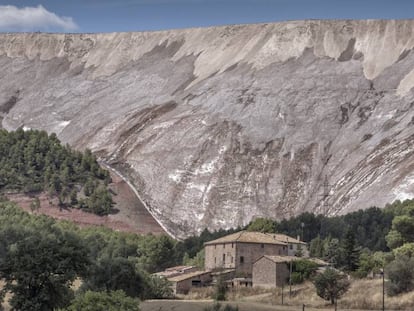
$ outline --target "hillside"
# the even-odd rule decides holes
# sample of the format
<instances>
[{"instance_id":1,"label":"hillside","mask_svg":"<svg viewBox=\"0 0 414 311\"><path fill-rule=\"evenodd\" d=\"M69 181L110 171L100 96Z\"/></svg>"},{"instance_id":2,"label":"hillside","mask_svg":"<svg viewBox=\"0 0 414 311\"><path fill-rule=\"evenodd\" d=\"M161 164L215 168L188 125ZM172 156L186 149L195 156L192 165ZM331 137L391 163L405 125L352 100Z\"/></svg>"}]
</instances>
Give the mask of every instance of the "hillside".
<instances>
[{"instance_id":1,"label":"hillside","mask_svg":"<svg viewBox=\"0 0 414 311\"><path fill-rule=\"evenodd\" d=\"M0 117L3 127L10 130L20 127L41 129L57 133L58 138L78 149L89 148L106 163L128 177L156 218L176 236L186 236L208 227L212 229L246 224L254 215L279 219L307 211L334 215L410 197L414 190L414 119L412 87L414 83L414 21L369 21L306 21L136 33L88 34L0 34Z\"/></svg>"}]
</instances>

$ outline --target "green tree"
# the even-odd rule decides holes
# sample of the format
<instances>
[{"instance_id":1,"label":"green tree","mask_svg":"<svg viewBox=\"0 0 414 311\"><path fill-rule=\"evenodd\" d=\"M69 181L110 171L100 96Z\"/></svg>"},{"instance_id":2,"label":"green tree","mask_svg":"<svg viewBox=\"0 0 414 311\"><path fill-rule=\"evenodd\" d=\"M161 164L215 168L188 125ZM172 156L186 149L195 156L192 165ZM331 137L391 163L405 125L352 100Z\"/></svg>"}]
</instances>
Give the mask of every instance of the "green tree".
<instances>
[{"instance_id":1,"label":"green tree","mask_svg":"<svg viewBox=\"0 0 414 311\"><path fill-rule=\"evenodd\" d=\"M376 252L372 254L370 251L365 249L365 250L361 252L359 260L359 266L354 275L355 276L361 278L363 278L367 276L370 272L379 273L384 266L387 261L386 254L382 252Z\"/></svg>"},{"instance_id":2,"label":"green tree","mask_svg":"<svg viewBox=\"0 0 414 311\"><path fill-rule=\"evenodd\" d=\"M343 249L340 244L340 241L337 239L328 237L328 238L324 240L324 259L329 262L333 264L336 267L340 267L343 263L344 253Z\"/></svg>"},{"instance_id":3,"label":"green tree","mask_svg":"<svg viewBox=\"0 0 414 311\"><path fill-rule=\"evenodd\" d=\"M124 292L120 291L104 292L99 292L88 291L76 297L66 311L133 311L139 311L139 301L130 297L126 296Z\"/></svg>"},{"instance_id":4,"label":"green tree","mask_svg":"<svg viewBox=\"0 0 414 311\"><path fill-rule=\"evenodd\" d=\"M85 281L83 288L95 291L112 291L121 290L131 297L144 297L145 287L145 282L144 278L140 273L136 271L134 264L125 258L119 257L112 258L106 257L101 259L95 264L91 268Z\"/></svg>"},{"instance_id":5,"label":"green tree","mask_svg":"<svg viewBox=\"0 0 414 311\"><path fill-rule=\"evenodd\" d=\"M205 262L205 253L203 248L202 250L197 253L195 257L191 258L190 258L188 254L186 252L183 258L183 264L186 265L191 266L195 266L201 269L204 268Z\"/></svg>"},{"instance_id":6,"label":"green tree","mask_svg":"<svg viewBox=\"0 0 414 311\"><path fill-rule=\"evenodd\" d=\"M170 267L177 264L177 258L173 255L176 253L175 248L176 242L169 237L164 235L158 236L149 235L144 238L140 244L138 250L138 265L139 269L145 270L151 273L164 270L165 268Z\"/></svg>"},{"instance_id":7,"label":"green tree","mask_svg":"<svg viewBox=\"0 0 414 311\"><path fill-rule=\"evenodd\" d=\"M276 233L276 222L270 219L266 218L257 218L254 220L248 225L247 230L249 231L253 231L269 233Z\"/></svg>"},{"instance_id":8,"label":"green tree","mask_svg":"<svg viewBox=\"0 0 414 311\"><path fill-rule=\"evenodd\" d=\"M317 269L318 265L315 263L309 260L303 259L299 259L301 260L296 260L292 261L292 280L293 284L299 284L306 280L310 279L313 276Z\"/></svg>"},{"instance_id":9,"label":"green tree","mask_svg":"<svg viewBox=\"0 0 414 311\"><path fill-rule=\"evenodd\" d=\"M387 265L385 270L388 278L387 287L387 291L388 295L393 296L401 293L408 292L414 290L414 258L410 258L404 255L400 257L397 257L394 261Z\"/></svg>"},{"instance_id":10,"label":"green tree","mask_svg":"<svg viewBox=\"0 0 414 311\"><path fill-rule=\"evenodd\" d=\"M310 255L311 257L322 258L323 258L324 254L324 242L321 238L319 234L316 238L312 239L310 245L309 249Z\"/></svg>"},{"instance_id":11,"label":"green tree","mask_svg":"<svg viewBox=\"0 0 414 311\"><path fill-rule=\"evenodd\" d=\"M406 243L399 247L394 249L393 252L394 256L397 258L402 256L406 256L410 258L414 257L414 243Z\"/></svg>"},{"instance_id":12,"label":"green tree","mask_svg":"<svg viewBox=\"0 0 414 311\"><path fill-rule=\"evenodd\" d=\"M392 228L386 238L388 246L392 249L399 247L408 242L414 242L414 215L398 215L400 216L395 216L392 222ZM412 209L406 209L406 213L412 213Z\"/></svg>"},{"instance_id":13,"label":"green tree","mask_svg":"<svg viewBox=\"0 0 414 311\"><path fill-rule=\"evenodd\" d=\"M8 247L5 257L0 266L0 276L6 280L6 285L3 291L11 291L13 294L9 304L16 310L52 310L58 307L63 307L67 305L72 297L72 292L70 286L76 277L84 273L89 262L86 249L82 244L79 238L72 234L58 231L54 232L38 232L25 232L22 237Z\"/></svg>"},{"instance_id":14,"label":"green tree","mask_svg":"<svg viewBox=\"0 0 414 311\"><path fill-rule=\"evenodd\" d=\"M347 271L354 271L358 268L359 264L360 248L357 247L356 242L355 236L352 230L349 229L346 234L343 243L343 259L344 269Z\"/></svg>"},{"instance_id":15,"label":"green tree","mask_svg":"<svg viewBox=\"0 0 414 311\"><path fill-rule=\"evenodd\" d=\"M323 273L319 274L314 278L313 283L316 289L318 296L326 300L331 302L331 304L335 304L338 299L344 294L346 293L350 286L350 282L347 279L347 275L341 273L331 268L327 268Z\"/></svg>"}]
</instances>

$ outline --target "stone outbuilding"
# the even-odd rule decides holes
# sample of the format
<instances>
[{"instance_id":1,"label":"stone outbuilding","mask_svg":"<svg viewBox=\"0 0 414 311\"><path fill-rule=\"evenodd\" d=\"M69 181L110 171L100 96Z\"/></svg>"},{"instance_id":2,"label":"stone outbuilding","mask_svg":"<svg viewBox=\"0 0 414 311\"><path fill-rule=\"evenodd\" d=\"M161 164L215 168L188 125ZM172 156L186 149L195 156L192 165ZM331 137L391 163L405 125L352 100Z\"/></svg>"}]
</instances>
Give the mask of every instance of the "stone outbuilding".
<instances>
[{"instance_id":1,"label":"stone outbuilding","mask_svg":"<svg viewBox=\"0 0 414 311\"><path fill-rule=\"evenodd\" d=\"M289 277L290 262L299 259L298 257L288 256L268 256L266 254L253 263L253 270L252 281L254 287L264 287L268 288L279 287L283 285L288 283Z\"/></svg>"},{"instance_id":2,"label":"stone outbuilding","mask_svg":"<svg viewBox=\"0 0 414 311\"><path fill-rule=\"evenodd\" d=\"M276 256L283 256L288 254L288 246L286 242L279 241L271 235L259 232L240 231L236 233L205 243L205 270L222 270L235 269L235 277L251 277L253 264L256 260L265 255Z\"/></svg>"},{"instance_id":3,"label":"stone outbuilding","mask_svg":"<svg viewBox=\"0 0 414 311\"><path fill-rule=\"evenodd\" d=\"M330 264L322 260L315 258L303 258L295 256L271 256L265 255L260 258L254 262L252 272L252 277L253 287L264 287L268 288L281 287L289 282L290 266L291 262L304 259L312 262L316 264L320 269L329 266Z\"/></svg>"}]
</instances>

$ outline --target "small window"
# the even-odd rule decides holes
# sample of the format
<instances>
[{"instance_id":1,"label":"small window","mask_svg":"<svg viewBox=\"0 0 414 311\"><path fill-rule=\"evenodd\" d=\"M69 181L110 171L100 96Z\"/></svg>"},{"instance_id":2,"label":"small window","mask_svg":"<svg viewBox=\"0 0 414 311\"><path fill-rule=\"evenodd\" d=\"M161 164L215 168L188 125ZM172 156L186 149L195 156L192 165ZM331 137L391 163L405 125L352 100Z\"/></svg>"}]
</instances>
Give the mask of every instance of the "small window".
<instances>
[{"instance_id":1,"label":"small window","mask_svg":"<svg viewBox=\"0 0 414 311\"><path fill-rule=\"evenodd\" d=\"M224 253L223 256L223 265L225 262L225 258L226 258Z\"/></svg>"},{"instance_id":2,"label":"small window","mask_svg":"<svg viewBox=\"0 0 414 311\"><path fill-rule=\"evenodd\" d=\"M231 244L232 248L234 248L234 243Z\"/></svg>"},{"instance_id":3,"label":"small window","mask_svg":"<svg viewBox=\"0 0 414 311\"><path fill-rule=\"evenodd\" d=\"M215 256L214 259L215 265L217 263L216 258Z\"/></svg>"},{"instance_id":4,"label":"small window","mask_svg":"<svg viewBox=\"0 0 414 311\"><path fill-rule=\"evenodd\" d=\"M293 248L293 244L290 244L289 247L290 250L294 249Z\"/></svg>"},{"instance_id":5,"label":"small window","mask_svg":"<svg viewBox=\"0 0 414 311\"><path fill-rule=\"evenodd\" d=\"M231 263L233 263L233 257L231 255Z\"/></svg>"},{"instance_id":6,"label":"small window","mask_svg":"<svg viewBox=\"0 0 414 311\"><path fill-rule=\"evenodd\" d=\"M240 256L240 263L243 264L244 262L244 256Z\"/></svg>"},{"instance_id":7,"label":"small window","mask_svg":"<svg viewBox=\"0 0 414 311\"><path fill-rule=\"evenodd\" d=\"M264 244L262 242L261 247L262 248L264 248Z\"/></svg>"}]
</instances>

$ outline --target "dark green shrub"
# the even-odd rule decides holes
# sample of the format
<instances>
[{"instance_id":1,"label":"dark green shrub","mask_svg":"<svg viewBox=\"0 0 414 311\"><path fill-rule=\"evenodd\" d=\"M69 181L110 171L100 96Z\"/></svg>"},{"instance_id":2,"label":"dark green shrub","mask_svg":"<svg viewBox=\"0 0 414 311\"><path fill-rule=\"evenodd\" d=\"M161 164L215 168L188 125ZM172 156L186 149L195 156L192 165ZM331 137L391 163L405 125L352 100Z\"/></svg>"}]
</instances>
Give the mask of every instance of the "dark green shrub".
<instances>
[{"instance_id":1,"label":"dark green shrub","mask_svg":"<svg viewBox=\"0 0 414 311\"><path fill-rule=\"evenodd\" d=\"M408 292L414 289L414 258L410 258L406 256L402 256L397 258L386 267L385 271L388 279L387 284L387 291L388 295L393 296L401 293Z\"/></svg>"}]
</instances>

